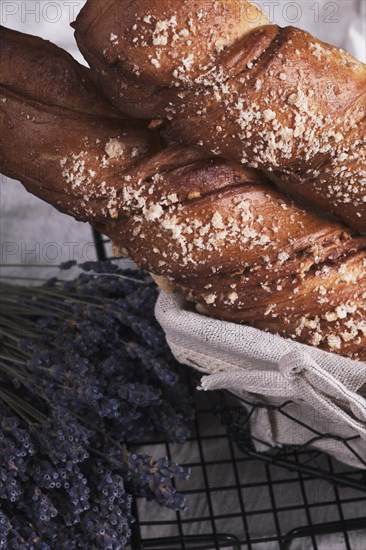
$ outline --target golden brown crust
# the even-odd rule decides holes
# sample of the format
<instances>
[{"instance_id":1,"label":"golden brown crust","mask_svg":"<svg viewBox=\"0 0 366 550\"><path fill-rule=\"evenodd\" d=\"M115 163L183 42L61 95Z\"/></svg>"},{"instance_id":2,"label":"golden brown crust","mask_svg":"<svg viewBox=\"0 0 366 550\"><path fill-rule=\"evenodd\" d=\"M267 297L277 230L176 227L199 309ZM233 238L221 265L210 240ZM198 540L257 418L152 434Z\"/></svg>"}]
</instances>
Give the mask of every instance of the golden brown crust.
<instances>
[{"instance_id":1,"label":"golden brown crust","mask_svg":"<svg viewBox=\"0 0 366 550\"><path fill-rule=\"evenodd\" d=\"M179 289L211 315L217 318L241 322L343 355L362 360L366 359L365 305L366 301L366 238L356 236L344 226L299 206L278 190L259 171L176 144L162 149L155 135L140 124L118 118L115 111L101 97L86 101L88 95L97 93L88 76L67 54L41 40L6 31L1 38L12 60L2 72L0 111L6 130L1 136L0 153L4 172L22 181L31 192L78 219L89 221L107 235L140 265ZM38 90L64 85L65 73L70 75L72 91L68 98L51 94L49 104L44 90L37 97L32 73L39 70L38 62L53 67L52 72L38 72ZM45 48L49 48L45 60L41 55ZM22 91L19 81L26 82L26 89Z\"/></svg>"},{"instance_id":2,"label":"golden brown crust","mask_svg":"<svg viewBox=\"0 0 366 550\"><path fill-rule=\"evenodd\" d=\"M144 124L125 118L104 99L90 78L88 70L76 63L70 55L47 41L1 27L1 56L0 111L2 127L0 160L2 171L10 176L21 180L28 190L67 213L71 213L81 221L103 221L111 199L109 176L111 168L128 168L159 148L159 141L153 133L148 133ZM67 164L67 158L72 160L72 170ZM118 155L113 150L113 145L119 147ZM88 170L85 166L86 156L88 160Z\"/></svg>"},{"instance_id":3,"label":"golden brown crust","mask_svg":"<svg viewBox=\"0 0 366 550\"><path fill-rule=\"evenodd\" d=\"M102 97L99 90L91 80L90 70L75 62L71 56L50 42L43 40L15 31L1 27L0 41L1 45L0 68L2 86L15 93L46 105L60 107L92 115L110 117L122 119L121 113ZM29 78L31 72L32 78Z\"/></svg>"},{"instance_id":4,"label":"golden brown crust","mask_svg":"<svg viewBox=\"0 0 366 550\"><path fill-rule=\"evenodd\" d=\"M91 66L96 80L115 105L135 117L160 117L167 121L166 137L199 146L208 154L214 152L231 160L273 173L286 191L336 215L355 230L366 231L366 66L343 51L321 42L304 31L291 27L280 29L259 17L251 19L245 10L249 3L245 1L238 13L238 2L213 2L206 0L161 1L141 0L136 2L113 0L100 6L98 18L91 21L90 15L95 8L96 0L88 0L75 25L78 45ZM224 34L221 43L218 39L220 31ZM123 10L124 18L115 15Z\"/></svg>"},{"instance_id":5,"label":"golden brown crust","mask_svg":"<svg viewBox=\"0 0 366 550\"><path fill-rule=\"evenodd\" d=\"M261 183L253 182L245 170L215 159L204 168L211 172L211 181L222 181L222 188L198 190L202 168L201 162L190 165L190 187L177 185L182 168L177 169L172 165L146 178L142 169L127 183L122 196L118 195L120 210L127 213L134 206L135 213L123 225L106 229L113 241L123 240L125 249L131 253L138 264L171 281L193 301L199 304L213 317L244 323L354 358L365 359L366 341L365 309L366 301L366 240L362 237L353 237L345 227L297 207L285 196L271 188L263 179ZM198 181L197 189L191 184ZM177 149L177 159L181 152Z\"/></svg>"}]
</instances>

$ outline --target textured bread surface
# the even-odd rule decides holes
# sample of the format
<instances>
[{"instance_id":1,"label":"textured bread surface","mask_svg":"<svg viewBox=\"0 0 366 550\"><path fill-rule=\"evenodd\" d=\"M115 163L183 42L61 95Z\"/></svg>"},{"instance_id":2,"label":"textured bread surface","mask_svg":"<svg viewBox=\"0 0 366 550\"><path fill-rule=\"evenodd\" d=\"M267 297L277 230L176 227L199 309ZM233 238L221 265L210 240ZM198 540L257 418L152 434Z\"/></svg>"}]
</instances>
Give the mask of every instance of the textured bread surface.
<instances>
[{"instance_id":1,"label":"textured bread surface","mask_svg":"<svg viewBox=\"0 0 366 550\"><path fill-rule=\"evenodd\" d=\"M263 12L246 1L186 0L112 0L102 4L97 0L88 0L75 23L77 44L91 67L93 76L110 100L123 111L138 118L162 118L165 122L168 139L200 147L209 155L213 153L239 163L273 174L276 182L287 192L335 215L355 230L366 231L366 66L344 51L324 43L302 30L292 27L282 28L269 24Z\"/></svg>"},{"instance_id":2,"label":"textured bread surface","mask_svg":"<svg viewBox=\"0 0 366 550\"><path fill-rule=\"evenodd\" d=\"M366 238L344 225L294 201L281 191L260 171L207 152L204 148L192 149L180 144L164 145L157 133L148 129L145 123L127 119L106 101L93 83L89 71L79 66L69 55L50 43L1 28L1 45L6 53L1 62L0 110L3 129L0 140L0 160L4 173L23 182L29 191L79 220L87 221L111 238L115 245L172 290L180 290L205 313L217 318L246 324L338 354L366 361Z\"/></svg>"}]
</instances>

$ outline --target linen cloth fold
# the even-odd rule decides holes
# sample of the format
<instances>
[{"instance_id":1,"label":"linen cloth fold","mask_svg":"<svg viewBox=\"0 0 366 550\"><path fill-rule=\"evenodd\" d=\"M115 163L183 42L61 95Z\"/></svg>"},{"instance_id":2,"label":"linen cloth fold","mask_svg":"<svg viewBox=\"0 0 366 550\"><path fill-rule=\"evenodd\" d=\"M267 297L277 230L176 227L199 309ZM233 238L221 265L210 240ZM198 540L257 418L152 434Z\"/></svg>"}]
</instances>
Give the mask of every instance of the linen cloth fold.
<instances>
[{"instance_id":1,"label":"linen cloth fold","mask_svg":"<svg viewBox=\"0 0 366 550\"><path fill-rule=\"evenodd\" d=\"M343 462L358 468L366 468L366 364L346 358L260 331L254 328L209 318L194 311L181 294L161 291L156 307L156 317L163 328L170 348L178 361L191 366L205 374L201 382L201 390L213 390L224 389L243 399L270 407L259 408L259 414L251 415L251 432L255 446L260 451L268 450L269 446L276 447L286 445L306 445L326 452Z\"/></svg>"}]
</instances>

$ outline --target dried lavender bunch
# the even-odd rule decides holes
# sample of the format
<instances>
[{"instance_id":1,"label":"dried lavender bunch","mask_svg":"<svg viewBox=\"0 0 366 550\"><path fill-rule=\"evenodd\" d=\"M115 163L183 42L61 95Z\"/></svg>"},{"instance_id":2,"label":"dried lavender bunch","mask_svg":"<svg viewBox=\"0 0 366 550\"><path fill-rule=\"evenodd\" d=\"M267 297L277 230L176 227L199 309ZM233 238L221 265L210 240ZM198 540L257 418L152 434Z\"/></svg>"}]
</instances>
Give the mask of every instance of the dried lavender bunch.
<instances>
[{"instance_id":1,"label":"dried lavender bunch","mask_svg":"<svg viewBox=\"0 0 366 550\"><path fill-rule=\"evenodd\" d=\"M142 496L176 510L185 508L184 497L174 489L172 478L187 478L188 471L164 457L157 459L132 452L129 446L152 432L160 434L169 441L183 442L189 434L187 423L193 416L192 398L178 373L178 366L168 348L162 331L154 318L154 306L157 294L156 286L141 272L123 273L114 263L88 263L83 265L83 272L73 281L50 280L42 287L13 286L1 283L2 305L0 318L0 549L120 549L128 545L132 519L131 508L133 496ZM74 264L61 265L64 270Z\"/></svg>"}]
</instances>

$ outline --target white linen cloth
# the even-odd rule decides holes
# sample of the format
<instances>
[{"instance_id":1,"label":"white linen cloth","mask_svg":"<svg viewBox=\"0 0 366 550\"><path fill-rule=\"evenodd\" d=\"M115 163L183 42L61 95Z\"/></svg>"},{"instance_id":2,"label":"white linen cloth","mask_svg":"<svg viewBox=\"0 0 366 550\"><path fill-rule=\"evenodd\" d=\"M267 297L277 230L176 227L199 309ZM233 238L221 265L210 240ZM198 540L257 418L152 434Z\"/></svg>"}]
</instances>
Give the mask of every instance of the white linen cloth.
<instances>
[{"instance_id":1,"label":"white linen cloth","mask_svg":"<svg viewBox=\"0 0 366 550\"><path fill-rule=\"evenodd\" d=\"M251 428L255 443L257 438L272 446L308 444L312 439L311 446L326 451L341 461L356 467L366 466L366 398L360 393L366 393L366 364L346 358L260 331L254 328L213 319L192 311L181 294L161 291L156 307L156 317L163 328L169 345L177 360L193 367L206 374L201 383L202 389L207 390L227 389L239 397L249 398L261 404L278 406L290 400L294 403L286 407L286 415L280 410L272 409L251 417ZM265 450L267 446L256 442L257 450ZM318 438L317 434L329 434L334 437ZM338 438L349 438L348 446Z\"/></svg>"}]
</instances>

